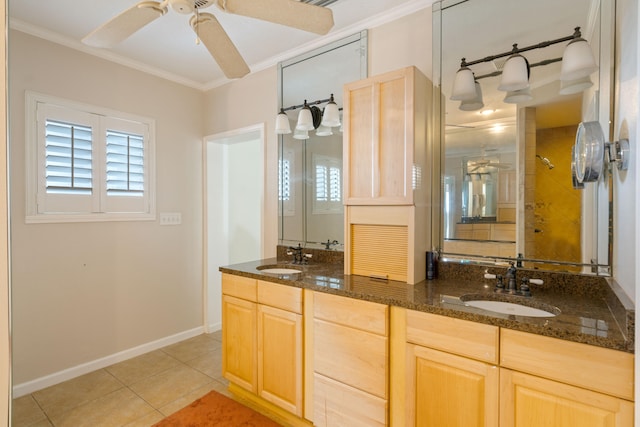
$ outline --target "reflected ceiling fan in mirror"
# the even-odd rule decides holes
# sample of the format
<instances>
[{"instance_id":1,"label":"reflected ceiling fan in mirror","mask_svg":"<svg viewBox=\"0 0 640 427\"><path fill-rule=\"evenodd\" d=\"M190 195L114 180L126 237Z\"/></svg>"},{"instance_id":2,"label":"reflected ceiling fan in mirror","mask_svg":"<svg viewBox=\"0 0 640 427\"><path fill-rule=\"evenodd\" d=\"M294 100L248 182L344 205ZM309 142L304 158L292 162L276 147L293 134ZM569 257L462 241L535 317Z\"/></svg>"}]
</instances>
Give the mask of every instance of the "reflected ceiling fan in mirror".
<instances>
[{"instance_id":1,"label":"reflected ceiling fan in mirror","mask_svg":"<svg viewBox=\"0 0 640 427\"><path fill-rule=\"evenodd\" d=\"M467 162L468 172L471 173L476 172L481 169L486 168L507 169L511 168L511 165L507 163L501 163L497 160L486 157L486 151L495 151L495 149L486 149L482 148L482 153L480 158L475 160L470 160Z\"/></svg>"},{"instance_id":2,"label":"reflected ceiling fan in mirror","mask_svg":"<svg viewBox=\"0 0 640 427\"><path fill-rule=\"evenodd\" d=\"M334 24L332 9L296 0L163 0L159 2L153 1L142 1L125 10L93 31L82 39L83 43L94 47L109 48L114 46L126 39L140 29L166 14L169 6L175 11L182 14L193 14L190 20L190 25L195 32L198 40L202 42L220 67L227 78L241 78L250 72L249 67L221 25L213 14L199 11L211 6L215 3L221 11L283 25L318 34L327 34Z\"/></svg>"}]
</instances>

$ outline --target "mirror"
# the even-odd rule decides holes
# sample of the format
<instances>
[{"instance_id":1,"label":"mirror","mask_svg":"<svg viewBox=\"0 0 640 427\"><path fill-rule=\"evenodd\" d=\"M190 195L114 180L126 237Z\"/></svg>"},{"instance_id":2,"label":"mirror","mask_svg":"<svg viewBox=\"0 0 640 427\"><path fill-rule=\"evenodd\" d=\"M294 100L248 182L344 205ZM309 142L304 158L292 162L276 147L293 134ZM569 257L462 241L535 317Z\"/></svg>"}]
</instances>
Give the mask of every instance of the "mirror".
<instances>
[{"instance_id":1,"label":"mirror","mask_svg":"<svg viewBox=\"0 0 640 427\"><path fill-rule=\"evenodd\" d=\"M367 77L367 33L364 31L278 64L280 104L287 114L292 133L279 136L279 187L278 191L279 219L279 242L284 245L296 245L300 243L307 247L326 248L326 242L338 242L331 245L331 249L343 250L344 227L342 193L342 133L339 127L330 128L331 135L322 134L320 127L310 131L303 139L296 139L295 130L299 111L306 99L310 105L314 101L328 100L332 93L338 107L342 108L343 84ZM326 105L326 101L310 107L320 112Z\"/></svg>"},{"instance_id":2,"label":"mirror","mask_svg":"<svg viewBox=\"0 0 640 427\"><path fill-rule=\"evenodd\" d=\"M434 50L434 80L441 92L434 102L442 124L440 131L442 154L440 248L443 260L500 263L514 261L524 267L585 273L610 274L610 181L607 173L599 182L585 185L583 189L574 188L571 166L576 130L581 121L599 120L608 135L612 83L610 69L613 62L613 6L611 0L543 0L535 2L524 0L443 0L433 5ZM580 27L581 36L588 41L599 68L578 86L569 87L560 81L563 53L576 27ZM502 73L513 48L530 48L520 54L528 59L530 93L499 91ZM456 72L467 63L481 91L482 102L451 100ZM533 48L537 45L563 38L567 40Z\"/></svg>"}]
</instances>

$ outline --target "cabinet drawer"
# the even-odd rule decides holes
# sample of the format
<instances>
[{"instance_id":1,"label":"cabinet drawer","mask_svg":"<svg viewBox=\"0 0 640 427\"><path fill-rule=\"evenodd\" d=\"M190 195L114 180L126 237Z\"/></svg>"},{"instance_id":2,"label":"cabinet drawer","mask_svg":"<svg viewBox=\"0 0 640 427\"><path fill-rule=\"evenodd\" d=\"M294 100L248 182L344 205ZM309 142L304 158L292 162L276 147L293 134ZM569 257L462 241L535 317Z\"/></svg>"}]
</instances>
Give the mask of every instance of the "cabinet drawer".
<instances>
[{"instance_id":1,"label":"cabinet drawer","mask_svg":"<svg viewBox=\"0 0 640 427\"><path fill-rule=\"evenodd\" d=\"M384 399L387 399L388 357L388 339L379 335L328 322L314 318L314 371L318 373Z\"/></svg>"},{"instance_id":2,"label":"cabinet drawer","mask_svg":"<svg viewBox=\"0 0 640 427\"><path fill-rule=\"evenodd\" d=\"M501 329L501 349L500 362L501 366L597 391L630 400L634 399L634 357L629 353L527 333L505 329Z\"/></svg>"},{"instance_id":3,"label":"cabinet drawer","mask_svg":"<svg viewBox=\"0 0 640 427\"><path fill-rule=\"evenodd\" d=\"M257 285L257 298L259 303L267 305L300 314L302 314L302 289L285 285L258 280Z\"/></svg>"},{"instance_id":4,"label":"cabinet drawer","mask_svg":"<svg viewBox=\"0 0 640 427\"><path fill-rule=\"evenodd\" d=\"M498 362L497 350L499 331L498 327L437 315L410 310L407 310L407 341L416 344L464 356L494 364Z\"/></svg>"},{"instance_id":5,"label":"cabinet drawer","mask_svg":"<svg viewBox=\"0 0 640 427\"><path fill-rule=\"evenodd\" d=\"M381 304L344 297L318 292L314 293L314 318L320 319L385 336L388 336L388 306Z\"/></svg>"},{"instance_id":6,"label":"cabinet drawer","mask_svg":"<svg viewBox=\"0 0 640 427\"><path fill-rule=\"evenodd\" d=\"M386 426L387 402L381 399L315 373L314 378L314 425L320 427L381 427Z\"/></svg>"},{"instance_id":7,"label":"cabinet drawer","mask_svg":"<svg viewBox=\"0 0 640 427\"><path fill-rule=\"evenodd\" d=\"M222 276L222 293L226 295L235 296L235 297L255 302L257 299L257 282L255 279L223 273Z\"/></svg>"}]
</instances>

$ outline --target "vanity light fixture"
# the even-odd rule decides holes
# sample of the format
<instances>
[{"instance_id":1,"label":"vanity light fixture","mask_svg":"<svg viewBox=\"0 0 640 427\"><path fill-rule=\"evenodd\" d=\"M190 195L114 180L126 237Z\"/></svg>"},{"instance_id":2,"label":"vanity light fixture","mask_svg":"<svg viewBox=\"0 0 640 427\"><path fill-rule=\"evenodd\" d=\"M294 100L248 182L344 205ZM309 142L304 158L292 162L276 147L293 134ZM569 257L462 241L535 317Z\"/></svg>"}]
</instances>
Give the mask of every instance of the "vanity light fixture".
<instances>
[{"instance_id":1,"label":"vanity light fixture","mask_svg":"<svg viewBox=\"0 0 640 427\"><path fill-rule=\"evenodd\" d=\"M298 118L296 126L296 130L307 131L314 129L313 117L311 109L305 99L303 106L298 115Z\"/></svg>"},{"instance_id":2,"label":"vanity light fixture","mask_svg":"<svg viewBox=\"0 0 640 427\"><path fill-rule=\"evenodd\" d=\"M544 41L539 43L521 48L515 43L510 51L484 57L480 59L471 61L462 58L460 67L455 76L450 99L463 101L460 106L461 110L470 111L470 101L476 98L477 91L474 87L479 79L501 75L501 79L498 90L507 92L504 101L508 103L521 103L532 99L529 86L530 69L536 66L542 66L557 62L562 61L560 77L562 84L560 94L566 94L575 93L592 86L589 76L598 69L591 49L587 41L581 37L580 27L576 27L571 35L548 41ZM562 58L549 59L530 65L522 53L532 50L545 48L549 46L568 41L570 42L565 49ZM509 57L504 65L503 69L483 76L475 76L470 67L477 64L493 61L505 57ZM584 78L588 80L579 80Z\"/></svg>"},{"instance_id":3,"label":"vanity light fixture","mask_svg":"<svg viewBox=\"0 0 640 427\"><path fill-rule=\"evenodd\" d=\"M296 128L293 134L293 138L299 140L305 140L309 138L309 134L308 131L304 130L301 130Z\"/></svg>"},{"instance_id":4,"label":"vanity light fixture","mask_svg":"<svg viewBox=\"0 0 640 427\"><path fill-rule=\"evenodd\" d=\"M331 128L341 126L340 114L341 108L339 108L335 102L333 94L329 98L308 102L304 99L304 103L300 105L295 105L281 109L276 118L276 134L287 134L291 133L291 129L286 111L301 109L298 114L295 130L306 132L306 136L303 132L294 132L294 138L299 139L308 139L308 131L317 129L316 135L321 136L333 135ZM327 102L323 111L316 106ZM320 129L323 125L324 129Z\"/></svg>"},{"instance_id":5,"label":"vanity light fixture","mask_svg":"<svg viewBox=\"0 0 640 427\"><path fill-rule=\"evenodd\" d=\"M276 124L275 126L276 130L276 134L291 134L291 129L289 119L285 111L281 109L276 118Z\"/></svg>"}]
</instances>

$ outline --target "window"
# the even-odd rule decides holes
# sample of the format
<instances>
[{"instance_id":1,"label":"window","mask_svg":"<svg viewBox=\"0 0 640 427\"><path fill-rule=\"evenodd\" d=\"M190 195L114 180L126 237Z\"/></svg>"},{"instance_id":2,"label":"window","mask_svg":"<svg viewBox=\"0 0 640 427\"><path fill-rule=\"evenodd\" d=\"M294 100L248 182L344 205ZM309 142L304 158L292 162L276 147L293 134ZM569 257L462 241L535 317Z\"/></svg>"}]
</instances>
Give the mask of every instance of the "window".
<instances>
[{"instance_id":1,"label":"window","mask_svg":"<svg viewBox=\"0 0 640 427\"><path fill-rule=\"evenodd\" d=\"M291 216L295 215L295 206L293 194L293 190L291 180L291 171L293 167L293 152L289 151L283 153L278 163L278 198L282 216Z\"/></svg>"},{"instance_id":2,"label":"window","mask_svg":"<svg viewBox=\"0 0 640 427\"><path fill-rule=\"evenodd\" d=\"M26 128L27 144L27 222L59 222L155 219L154 190L154 121L148 119L71 102L33 93L27 93L27 124Z\"/></svg>"},{"instance_id":3,"label":"window","mask_svg":"<svg viewBox=\"0 0 640 427\"><path fill-rule=\"evenodd\" d=\"M312 158L315 176L314 184L313 214L328 214L341 213L343 208L342 203L341 173L342 164L339 159L321 155L314 154Z\"/></svg>"}]
</instances>

